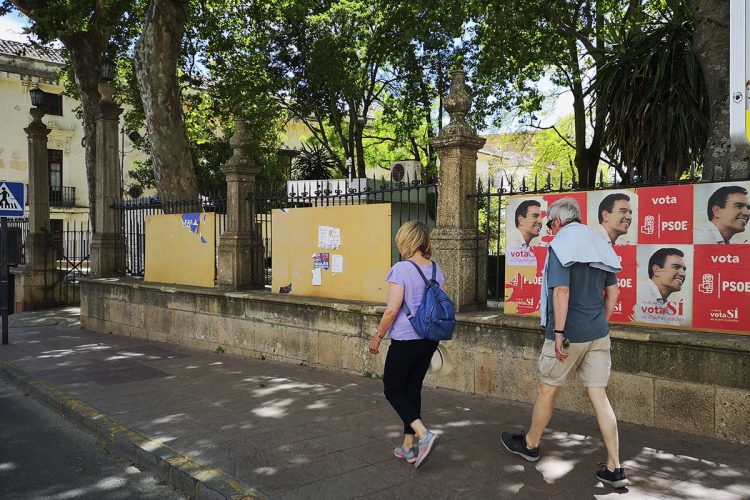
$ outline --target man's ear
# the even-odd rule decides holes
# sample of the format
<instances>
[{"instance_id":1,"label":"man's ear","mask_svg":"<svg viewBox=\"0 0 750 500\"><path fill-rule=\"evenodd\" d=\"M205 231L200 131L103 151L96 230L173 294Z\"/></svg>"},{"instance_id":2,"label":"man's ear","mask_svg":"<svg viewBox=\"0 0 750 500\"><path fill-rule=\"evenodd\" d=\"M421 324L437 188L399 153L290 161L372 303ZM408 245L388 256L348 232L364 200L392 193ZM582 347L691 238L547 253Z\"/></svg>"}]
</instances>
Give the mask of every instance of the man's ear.
<instances>
[{"instance_id":1,"label":"man's ear","mask_svg":"<svg viewBox=\"0 0 750 500\"><path fill-rule=\"evenodd\" d=\"M662 268L660 267L656 264L654 264L651 269L652 270L652 274L653 276L657 276L659 275Z\"/></svg>"},{"instance_id":2,"label":"man's ear","mask_svg":"<svg viewBox=\"0 0 750 500\"><path fill-rule=\"evenodd\" d=\"M712 221L715 217L716 219L719 215L719 210L721 210L721 207L717 205L712 205L711 207L712 217Z\"/></svg>"}]
</instances>

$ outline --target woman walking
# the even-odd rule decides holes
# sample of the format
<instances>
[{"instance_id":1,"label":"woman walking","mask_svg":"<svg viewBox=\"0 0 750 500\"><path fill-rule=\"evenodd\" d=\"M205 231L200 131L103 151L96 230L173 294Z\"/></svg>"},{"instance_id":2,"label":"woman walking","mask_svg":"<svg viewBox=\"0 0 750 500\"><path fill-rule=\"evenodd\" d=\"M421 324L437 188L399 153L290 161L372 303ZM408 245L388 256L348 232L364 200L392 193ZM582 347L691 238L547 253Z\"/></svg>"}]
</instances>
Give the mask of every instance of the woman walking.
<instances>
[{"instance_id":1,"label":"woman walking","mask_svg":"<svg viewBox=\"0 0 750 500\"><path fill-rule=\"evenodd\" d=\"M438 436L426 428L421 418L421 392L423 381L439 343L420 337L413 328L402 307L404 303L412 313L419 308L425 293L425 283L420 271L428 278L433 277L444 290L444 276L438 265L431 260L429 230L423 222L411 221L402 225L398 231L395 240L399 252L405 260L397 263L392 267L386 279L388 285L386 309L369 347L371 354L378 354L382 339L390 332L391 340L385 363L383 379L385 396L404 423L404 437L402 445L394 450L394 455L418 467L424 463L437 444Z\"/></svg>"}]
</instances>

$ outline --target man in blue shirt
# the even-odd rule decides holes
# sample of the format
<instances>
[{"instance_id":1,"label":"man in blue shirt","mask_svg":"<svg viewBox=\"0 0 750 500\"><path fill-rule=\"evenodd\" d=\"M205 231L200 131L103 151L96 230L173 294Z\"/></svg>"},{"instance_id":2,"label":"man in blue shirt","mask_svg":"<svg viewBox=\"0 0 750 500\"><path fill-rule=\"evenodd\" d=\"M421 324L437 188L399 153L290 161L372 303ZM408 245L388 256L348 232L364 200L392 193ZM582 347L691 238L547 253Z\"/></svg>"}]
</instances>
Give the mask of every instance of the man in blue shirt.
<instances>
[{"instance_id":1,"label":"man in blue shirt","mask_svg":"<svg viewBox=\"0 0 750 500\"><path fill-rule=\"evenodd\" d=\"M607 451L607 464L595 474L599 480L618 489L629 484L619 461L619 443L616 418L606 394L611 365L608 321L614 309L619 291L615 274L607 269L619 269L619 262L610 245L606 244L590 227L580 224L580 206L571 198L563 198L550 205L547 225L555 236L549 249L542 292L547 306L543 319L546 329L545 340L539 360L537 398L534 405L531 425L527 433L514 434L509 432L502 432L502 444L511 452L533 462L539 460L539 441L552 416L556 394L571 372L576 372L585 387L595 412Z\"/></svg>"}]
</instances>

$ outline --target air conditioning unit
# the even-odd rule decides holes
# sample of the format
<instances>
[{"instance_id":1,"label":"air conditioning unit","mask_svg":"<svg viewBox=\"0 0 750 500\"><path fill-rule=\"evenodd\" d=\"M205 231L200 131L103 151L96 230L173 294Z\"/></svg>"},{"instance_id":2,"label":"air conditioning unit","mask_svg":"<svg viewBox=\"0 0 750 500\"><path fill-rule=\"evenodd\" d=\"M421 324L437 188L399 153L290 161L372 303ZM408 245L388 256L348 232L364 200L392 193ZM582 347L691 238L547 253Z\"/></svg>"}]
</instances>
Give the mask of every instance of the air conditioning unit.
<instances>
[{"instance_id":1,"label":"air conditioning unit","mask_svg":"<svg viewBox=\"0 0 750 500\"><path fill-rule=\"evenodd\" d=\"M422 166L420 160L404 160L400 161L391 162L391 181L398 182L409 182L421 180L421 174Z\"/></svg>"}]
</instances>

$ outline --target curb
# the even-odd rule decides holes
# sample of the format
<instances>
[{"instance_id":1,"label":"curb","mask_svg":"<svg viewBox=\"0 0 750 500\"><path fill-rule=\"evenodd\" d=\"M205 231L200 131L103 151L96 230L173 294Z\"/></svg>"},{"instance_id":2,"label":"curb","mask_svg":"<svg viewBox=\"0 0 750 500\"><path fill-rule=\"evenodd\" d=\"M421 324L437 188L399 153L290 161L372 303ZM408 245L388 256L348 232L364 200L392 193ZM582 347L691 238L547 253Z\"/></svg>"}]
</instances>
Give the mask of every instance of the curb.
<instances>
[{"instance_id":1,"label":"curb","mask_svg":"<svg viewBox=\"0 0 750 500\"><path fill-rule=\"evenodd\" d=\"M123 458L148 471L186 494L192 499L200 500L217 499L244 500L268 498L255 488L220 470L205 466L180 453L166 445L128 428L94 408L52 385L32 377L9 362L0 360L0 373L22 390L41 402L74 424L90 432L107 444Z\"/></svg>"}]
</instances>

